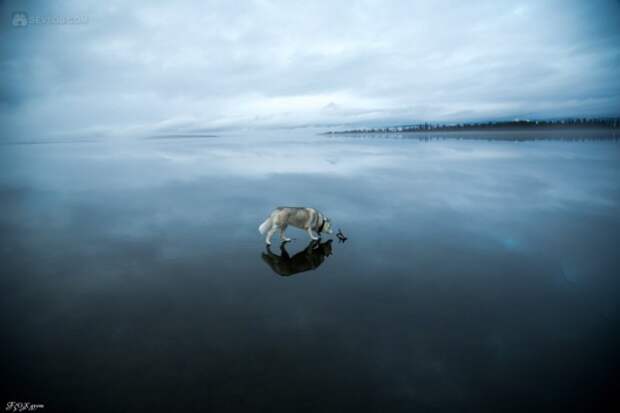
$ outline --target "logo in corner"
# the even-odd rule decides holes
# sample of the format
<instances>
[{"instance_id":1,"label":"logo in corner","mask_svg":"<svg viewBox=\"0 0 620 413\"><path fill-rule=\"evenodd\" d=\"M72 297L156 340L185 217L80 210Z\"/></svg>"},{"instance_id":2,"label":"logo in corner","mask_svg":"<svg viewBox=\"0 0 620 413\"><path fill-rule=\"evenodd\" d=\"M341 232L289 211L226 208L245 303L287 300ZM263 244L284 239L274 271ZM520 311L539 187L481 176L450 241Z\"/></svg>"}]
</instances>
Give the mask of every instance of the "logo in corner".
<instances>
[{"instance_id":1,"label":"logo in corner","mask_svg":"<svg viewBox=\"0 0 620 413\"><path fill-rule=\"evenodd\" d=\"M25 12L21 11L17 11L12 13L12 17L11 20L12 26L17 27L24 27L28 25L28 14Z\"/></svg>"}]
</instances>

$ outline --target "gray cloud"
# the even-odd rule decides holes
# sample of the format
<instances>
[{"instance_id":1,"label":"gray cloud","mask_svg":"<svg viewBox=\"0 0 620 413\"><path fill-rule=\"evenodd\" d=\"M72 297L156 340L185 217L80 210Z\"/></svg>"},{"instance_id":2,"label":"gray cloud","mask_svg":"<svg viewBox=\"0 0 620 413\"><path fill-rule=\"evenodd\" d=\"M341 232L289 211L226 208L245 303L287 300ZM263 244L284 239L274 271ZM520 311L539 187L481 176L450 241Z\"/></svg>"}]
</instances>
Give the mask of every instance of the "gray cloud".
<instances>
[{"instance_id":1,"label":"gray cloud","mask_svg":"<svg viewBox=\"0 0 620 413\"><path fill-rule=\"evenodd\" d=\"M615 115L620 111L620 4L616 1L530 1L512 2L483 1L472 4L456 1L380 1L336 2L209 1L126 4L120 2L19 0L2 3L2 43L0 47L0 119L9 137L65 135L128 135L238 127L287 126L435 120L465 120L519 116L537 117ZM19 28L11 26L12 13L23 9L32 17L86 17L82 24L33 24Z\"/></svg>"}]
</instances>

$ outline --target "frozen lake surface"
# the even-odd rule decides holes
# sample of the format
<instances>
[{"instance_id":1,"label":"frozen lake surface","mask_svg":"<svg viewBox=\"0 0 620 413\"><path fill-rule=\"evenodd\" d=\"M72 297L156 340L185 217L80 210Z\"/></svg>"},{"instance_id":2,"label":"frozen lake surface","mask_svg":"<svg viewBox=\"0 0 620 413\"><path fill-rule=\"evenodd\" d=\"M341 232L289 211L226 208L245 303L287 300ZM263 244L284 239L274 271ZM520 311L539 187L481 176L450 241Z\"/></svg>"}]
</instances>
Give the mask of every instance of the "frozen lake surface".
<instances>
[{"instance_id":1,"label":"frozen lake surface","mask_svg":"<svg viewBox=\"0 0 620 413\"><path fill-rule=\"evenodd\" d=\"M11 400L45 404L45 411L378 411L525 411L578 410L609 397L618 368L620 275L620 143L612 141L544 141L526 142L352 138L297 131L211 137L15 144L0 145L0 226L2 269L3 402ZM283 253L277 243L267 252L257 228L275 206L313 206L326 214L350 238L346 243L331 242L307 251L308 235L293 228L286 232L295 239Z\"/></svg>"}]
</instances>

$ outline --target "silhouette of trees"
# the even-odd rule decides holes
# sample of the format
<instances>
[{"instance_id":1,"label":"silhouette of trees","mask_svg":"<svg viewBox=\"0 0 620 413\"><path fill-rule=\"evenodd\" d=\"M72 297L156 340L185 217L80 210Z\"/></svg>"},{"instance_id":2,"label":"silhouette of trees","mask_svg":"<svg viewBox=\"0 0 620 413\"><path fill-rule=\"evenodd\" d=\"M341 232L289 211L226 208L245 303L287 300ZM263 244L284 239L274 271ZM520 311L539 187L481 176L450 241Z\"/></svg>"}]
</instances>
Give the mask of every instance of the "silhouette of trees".
<instances>
[{"instance_id":1,"label":"silhouette of trees","mask_svg":"<svg viewBox=\"0 0 620 413\"><path fill-rule=\"evenodd\" d=\"M341 131L332 131L326 133L328 134L354 134L377 133L391 133L441 131L491 130L503 130L518 129L518 130L541 129L620 129L620 118L568 118L570 119L547 120L518 120L463 123L446 124L426 122L415 124L377 128L364 128Z\"/></svg>"}]
</instances>

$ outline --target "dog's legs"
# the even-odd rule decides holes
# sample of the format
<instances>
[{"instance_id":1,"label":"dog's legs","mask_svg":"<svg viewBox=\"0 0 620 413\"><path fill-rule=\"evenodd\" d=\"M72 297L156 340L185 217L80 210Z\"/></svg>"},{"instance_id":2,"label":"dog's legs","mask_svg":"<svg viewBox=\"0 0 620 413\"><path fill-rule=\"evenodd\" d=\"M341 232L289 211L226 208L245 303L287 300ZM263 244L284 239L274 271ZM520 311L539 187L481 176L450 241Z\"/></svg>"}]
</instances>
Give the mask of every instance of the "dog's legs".
<instances>
[{"instance_id":1,"label":"dog's legs","mask_svg":"<svg viewBox=\"0 0 620 413\"><path fill-rule=\"evenodd\" d=\"M269 230L268 232L265 240L267 245L271 245L271 239L274 234L278 228L278 224L274 224Z\"/></svg>"},{"instance_id":2,"label":"dog's legs","mask_svg":"<svg viewBox=\"0 0 620 413\"><path fill-rule=\"evenodd\" d=\"M291 241L291 239L286 237L285 235L285 231L287 227L287 225L282 225L280 228L280 238L282 242L287 242Z\"/></svg>"},{"instance_id":3,"label":"dog's legs","mask_svg":"<svg viewBox=\"0 0 620 413\"><path fill-rule=\"evenodd\" d=\"M316 241L317 239L318 241L319 237L313 234L312 229L310 228L308 228L307 231L311 239Z\"/></svg>"}]
</instances>

